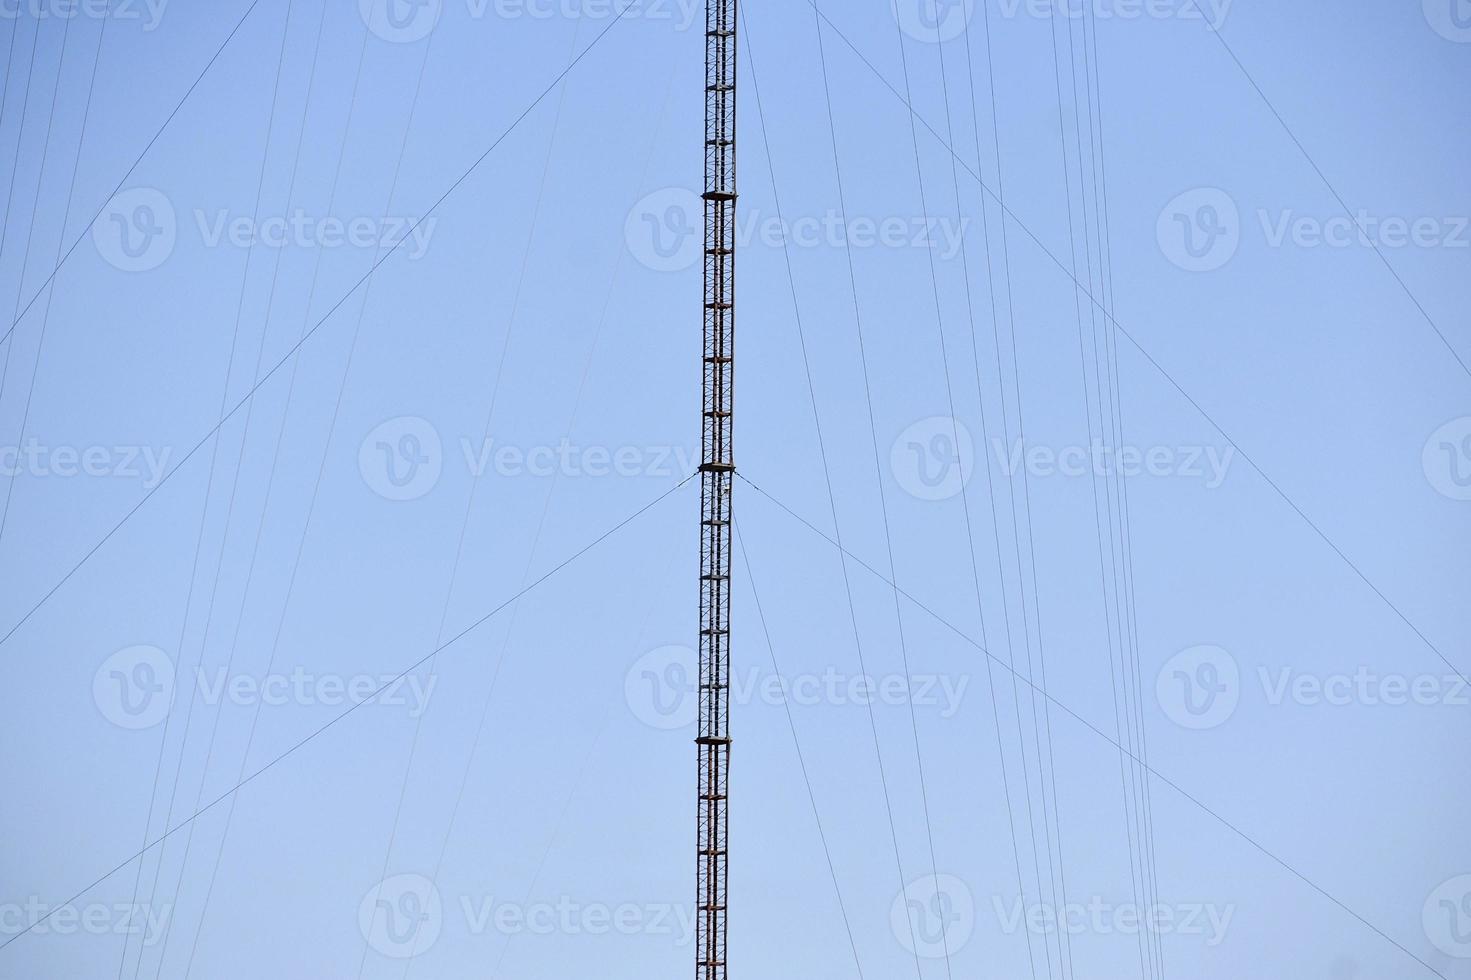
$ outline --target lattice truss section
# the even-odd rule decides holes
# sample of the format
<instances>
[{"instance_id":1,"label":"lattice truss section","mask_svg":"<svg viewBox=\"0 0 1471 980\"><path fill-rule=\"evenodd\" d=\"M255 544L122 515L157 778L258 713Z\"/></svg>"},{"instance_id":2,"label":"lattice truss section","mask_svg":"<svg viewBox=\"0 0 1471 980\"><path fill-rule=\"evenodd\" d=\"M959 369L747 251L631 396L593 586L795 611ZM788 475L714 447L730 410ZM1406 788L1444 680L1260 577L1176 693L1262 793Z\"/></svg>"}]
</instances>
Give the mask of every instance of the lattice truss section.
<instances>
[{"instance_id":1,"label":"lattice truss section","mask_svg":"<svg viewBox=\"0 0 1471 980\"><path fill-rule=\"evenodd\" d=\"M703 372L702 424L698 772L698 812L696 980L725 980L727 903L730 633L731 509L734 460L732 447L735 221L736 192L735 163L736 0L706 0L706 99L704 211Z\"/></svg>"}]
</instances>

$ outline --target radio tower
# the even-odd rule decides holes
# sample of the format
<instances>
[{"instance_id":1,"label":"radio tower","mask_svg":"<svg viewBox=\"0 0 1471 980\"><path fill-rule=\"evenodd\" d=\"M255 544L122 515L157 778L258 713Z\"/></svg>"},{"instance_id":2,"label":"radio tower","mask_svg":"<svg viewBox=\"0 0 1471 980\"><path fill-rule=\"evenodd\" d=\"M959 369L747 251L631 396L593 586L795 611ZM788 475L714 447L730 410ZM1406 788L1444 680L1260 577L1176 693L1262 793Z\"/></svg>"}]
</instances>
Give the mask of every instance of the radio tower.
<instances>
[{"instance_id":1,"label":"radio tower","mask_svg":"<svg viewBox=\"0 0 1471 980\"><path fill-rule=\"evenodd\" d=\"M702 460L701 467L700 584L698 798L696 980L726 980L729 726L730 608L733 460L734 211L736 202L735 147L735 109L737 0L707 0L706 29L703 339Z\"/></svg>"}]
</instances>

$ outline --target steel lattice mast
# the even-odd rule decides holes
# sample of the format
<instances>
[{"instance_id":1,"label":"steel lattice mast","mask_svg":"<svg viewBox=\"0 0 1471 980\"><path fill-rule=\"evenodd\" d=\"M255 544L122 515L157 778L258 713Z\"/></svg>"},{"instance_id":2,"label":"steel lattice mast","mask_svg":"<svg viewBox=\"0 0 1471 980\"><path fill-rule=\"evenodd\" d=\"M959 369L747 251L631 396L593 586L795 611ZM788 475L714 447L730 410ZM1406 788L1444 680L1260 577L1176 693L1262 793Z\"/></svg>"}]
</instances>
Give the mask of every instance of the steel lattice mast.
<instances>
[{"instance_id":1,"label":"steel lattice mast","mask_svg":"<svg viewBox=\"0 0 1471 980\"><path fill-rule=\"evenodd\" d=\"M696 979L725 980L728 834L727 820L729 751L730 608L733 459L734 215L736 200L735 145L735 109L737 0L707 0L706 27L703 343L702 460L701 470L699 691Z\"/></svg>"}]
</instances>

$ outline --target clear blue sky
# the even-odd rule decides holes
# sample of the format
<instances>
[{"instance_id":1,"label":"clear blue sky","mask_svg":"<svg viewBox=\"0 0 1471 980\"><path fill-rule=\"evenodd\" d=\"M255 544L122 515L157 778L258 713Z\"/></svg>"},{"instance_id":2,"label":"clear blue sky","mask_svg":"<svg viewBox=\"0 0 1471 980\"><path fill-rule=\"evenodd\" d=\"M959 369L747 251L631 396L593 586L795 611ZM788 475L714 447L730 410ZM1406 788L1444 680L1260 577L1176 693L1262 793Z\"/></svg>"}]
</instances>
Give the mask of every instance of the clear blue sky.
<instances>
[{"instance_id":1,"label":"clear blue sky","mask_svg":"<svg viewBox=\"0 0 1471 980\"><path fill-rule=\"evenodd\" d=\"M1096 0L1072 22L1033 0L823 3L822 46L810 4L747 3L741 69L737 510L751 569L738 557L730 963L740 977L1298 977L1471 977L1471 798L1459 759L1471 722L1467 539L1471 474L1471 185L1464 114L1471 41L1465 2ZM23 1L1 19L0 177L6 189L0 309L26 310L3 347L0 686L0 976L682 977L689 969L694 837L688 648L695 638L696 488L678 485L697 459L702 8L689 0L647 0L622 19L596 0L85 2ZM1139 888L1133 766L1121 769L1115 694L1142 718L1150 764L1148 889ZM1105 517L1127 484L1132 603L1113 604L1123 543ZM441 653L226 798L221 796L451 638ZM1171 919L1143 964L1130 913L1156 902ZM1128 474L1095 473L1085 452L1103 424ZM910 597L850 561L773 499L886 575ZM666 491L673 493L569 564L561 564ZM1110 674L1123 646L1139 663L1127 686ZM1074 925L1028 930L1054 910ZM1085 89L1083 38L1098 75Z\"/></svg>"}]
</instances>

